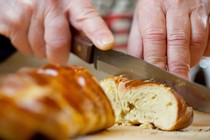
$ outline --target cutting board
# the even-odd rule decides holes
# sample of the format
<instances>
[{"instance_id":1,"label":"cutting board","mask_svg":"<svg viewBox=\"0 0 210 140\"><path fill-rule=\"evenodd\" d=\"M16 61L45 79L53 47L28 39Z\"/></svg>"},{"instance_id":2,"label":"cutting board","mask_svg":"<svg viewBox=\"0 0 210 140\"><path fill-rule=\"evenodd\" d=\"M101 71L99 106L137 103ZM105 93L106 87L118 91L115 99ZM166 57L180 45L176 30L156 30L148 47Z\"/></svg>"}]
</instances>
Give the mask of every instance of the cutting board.
<instances>
[{"instance_id":1,"label":"cutting board","mask_svg":"<svg viewBox=\"0 0 210 140\"><path fill-rule=\"evenodd\" d=\"M189 127L185 129L178 131L163 131L156 129L149 128L145 128L145 126L114 126L106 130L102 131L101 132L77 138L74 139L77 140L106 140L106 139L110 140L114 139L115 140L149 140L165 140L163 139L170 140L210 140L210 114L203 113L201 112L195 111L195 114L193 124ZM0 64L0 74L9 73L9 72L13 72L22 67L38 67L47 63L46 60L39 60L33 57L26 57L18 53L17 53L13 55L13 56L3 63ZM93 75L97 77L98 80L102 79L108 75L102 72L96 71L93 67L93 66L82 61L73 55L72 54L68 63L73 64L80 65L88 69Z\"/></svg>"},{"instance_id":2,"label":"cutting board","mask_svg":"<svg viewBox=\"0 0 210 140\"><path fill-rule=\"evenodd\" d=\"M114 126L104 131L94 134L77 138L74 140L106 140L104 139L113 140L111 139L118 140L145 140L164 140L162 139L171 140L210 140L210 114L200 113L202 112L195 111L194 121L192 125L189 127L185 129L177 131L164 131L149 127L145 127L144 125L140 126Z\"/></svg>"}]
</instances>

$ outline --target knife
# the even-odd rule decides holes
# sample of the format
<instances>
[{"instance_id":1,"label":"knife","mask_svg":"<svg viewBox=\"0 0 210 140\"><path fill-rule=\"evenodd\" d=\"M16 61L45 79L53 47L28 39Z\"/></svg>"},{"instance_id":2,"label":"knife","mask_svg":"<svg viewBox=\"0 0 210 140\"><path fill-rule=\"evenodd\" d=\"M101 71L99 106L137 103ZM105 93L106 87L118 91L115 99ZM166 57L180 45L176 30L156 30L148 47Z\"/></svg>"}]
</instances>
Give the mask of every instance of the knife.
<instances>
[{"instance_id":1,"label":"knife","mask_svg":"<svg viewBox=\"0 0 210 140\"><path fill-rule=\"evenodd\" d=\"M93 63L96 70L102 71L111 75L124 75L131 79L144 80L153 79L158 82L166 84L171 87L179 94L184 98L188 105L192 106L195 109L203 112L210 113L210 89L204 86L189 81L181 78L168 72L148 63L148 62L134 57L125 53L114 50L102 51L96 48L92 42L84 35L74 34L72 42L72 52L85 61L89 63Z\"/></svg>"}]
</instances>

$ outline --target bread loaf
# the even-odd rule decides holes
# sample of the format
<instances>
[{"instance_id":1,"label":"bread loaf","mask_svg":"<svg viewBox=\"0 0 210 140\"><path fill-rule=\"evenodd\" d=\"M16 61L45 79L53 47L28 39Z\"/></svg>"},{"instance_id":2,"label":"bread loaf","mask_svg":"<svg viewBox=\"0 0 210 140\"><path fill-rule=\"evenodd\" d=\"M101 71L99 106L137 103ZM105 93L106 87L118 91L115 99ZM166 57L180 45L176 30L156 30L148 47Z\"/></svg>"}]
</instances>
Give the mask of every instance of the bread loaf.
<instances>
[{"instance_id":1,"label":"bread loaf","mask_svg":"<svg viewBox=\"0 0 210 140\"><path fill-rule=\"evenodd\" d=\"M134 80L130 80L122 76L112 76L101 81L101 85L110 100L114 110L116 118L116 123L130 123L135 125L145 123L150 123L160 129L165 130L176 130L188 127L192 123L193 117L193 109L190 107L188 107L184 100L172 89L163 84L159 84L155 82L147 81Z\"/></svg>"},{"instance_id":2,"label":"bread loaf","mask_svg":"<svg viewBox=\"0 0 210 140\"><path fill-rule=\"evenodd\" d=\"M17 139L21 140L37 138L41 137L53 139L65 139L76 136L91 133L105 129L113 125L114 123L114 113L110 103L96 79L85 69L77 66L59 66L49 65L42 68L26 70L21 70L13 74L6 75L1 79L0 86L0 139L10 139L8 140Z\"/></svg>"}]
</instances>

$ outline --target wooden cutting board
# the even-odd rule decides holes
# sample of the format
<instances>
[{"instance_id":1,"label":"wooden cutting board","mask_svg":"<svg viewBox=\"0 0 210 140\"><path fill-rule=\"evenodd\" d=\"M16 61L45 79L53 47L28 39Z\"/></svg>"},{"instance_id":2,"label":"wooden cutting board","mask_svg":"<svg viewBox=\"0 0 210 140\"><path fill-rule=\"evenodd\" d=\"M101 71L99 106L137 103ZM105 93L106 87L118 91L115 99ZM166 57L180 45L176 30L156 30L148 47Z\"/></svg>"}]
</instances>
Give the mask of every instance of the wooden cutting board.
<instances>
[{"instance_id":1,"label":"wooden cutting board","mask_svg":"<svg viewBox=\"0 0 210 140\"><path fill-rule=\"evenodd\" d=\"M152 129L146 128L142 126L115 126L108 129L104 131L98 133L85 136L74 139L77 140L113 140L138 140L165 140L163 139L170 140L210 140L210 114L207 114L195 111L195 114L193 124L189 127L185 129L178 131L163 131L156 129ZM12 72L22 67L27 67L25 66L34 67L38 67L47 63L46 62L45 60L38 60L32 57L26 57L18 53L16 53L9 59L5 62L0 64L0 74L5 73ZM99 80L107 76L107 75L101 72L94 70L92 65L87 64L74 56L75 55L71 55L71 59L70 59L69 63L83 66L87 68L92 74L96 76Z\"/></svg>"},{"instance_id":2,"label":"wooden cutting board","mask_svg":"<svg viewBox=\"0 0 210 140\"><path fill-rule=\"evenodd\" d=\"M148 128L144 126L115 126L107 130L94 134L77 138L74 140L107 140L105 139L112 140L139 140L189 140L210 140L210 114L200 113L202 112L195 111L195 114L193 124L189 127L185 129L177 131L163 131L156 129Z\"/></svg>"}]
</instances>

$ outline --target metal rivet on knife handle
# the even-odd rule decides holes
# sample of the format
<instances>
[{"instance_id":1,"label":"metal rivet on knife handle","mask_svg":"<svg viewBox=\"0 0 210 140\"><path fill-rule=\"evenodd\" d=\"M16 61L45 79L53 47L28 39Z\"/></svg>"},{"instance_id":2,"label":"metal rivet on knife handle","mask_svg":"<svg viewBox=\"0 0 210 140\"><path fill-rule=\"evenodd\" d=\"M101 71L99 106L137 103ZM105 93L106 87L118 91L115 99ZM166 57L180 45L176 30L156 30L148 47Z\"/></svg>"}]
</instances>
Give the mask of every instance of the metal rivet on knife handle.
<instances>
[{"instance_id":1,"label":"metal rivet on knife handle","mask_svg":"<svg viewBox=\"0 0 210 140\"><path fill-rule=\"evenodd\" d=\"M76 31L72 32L72 41L71 52L73 53L85 61L89 63L93 63L93 56L94 48L95 48L93 43L92 43L90 39L89 39L84 35L78 32L79 31Z\"/></svg>"}]
</instances>

